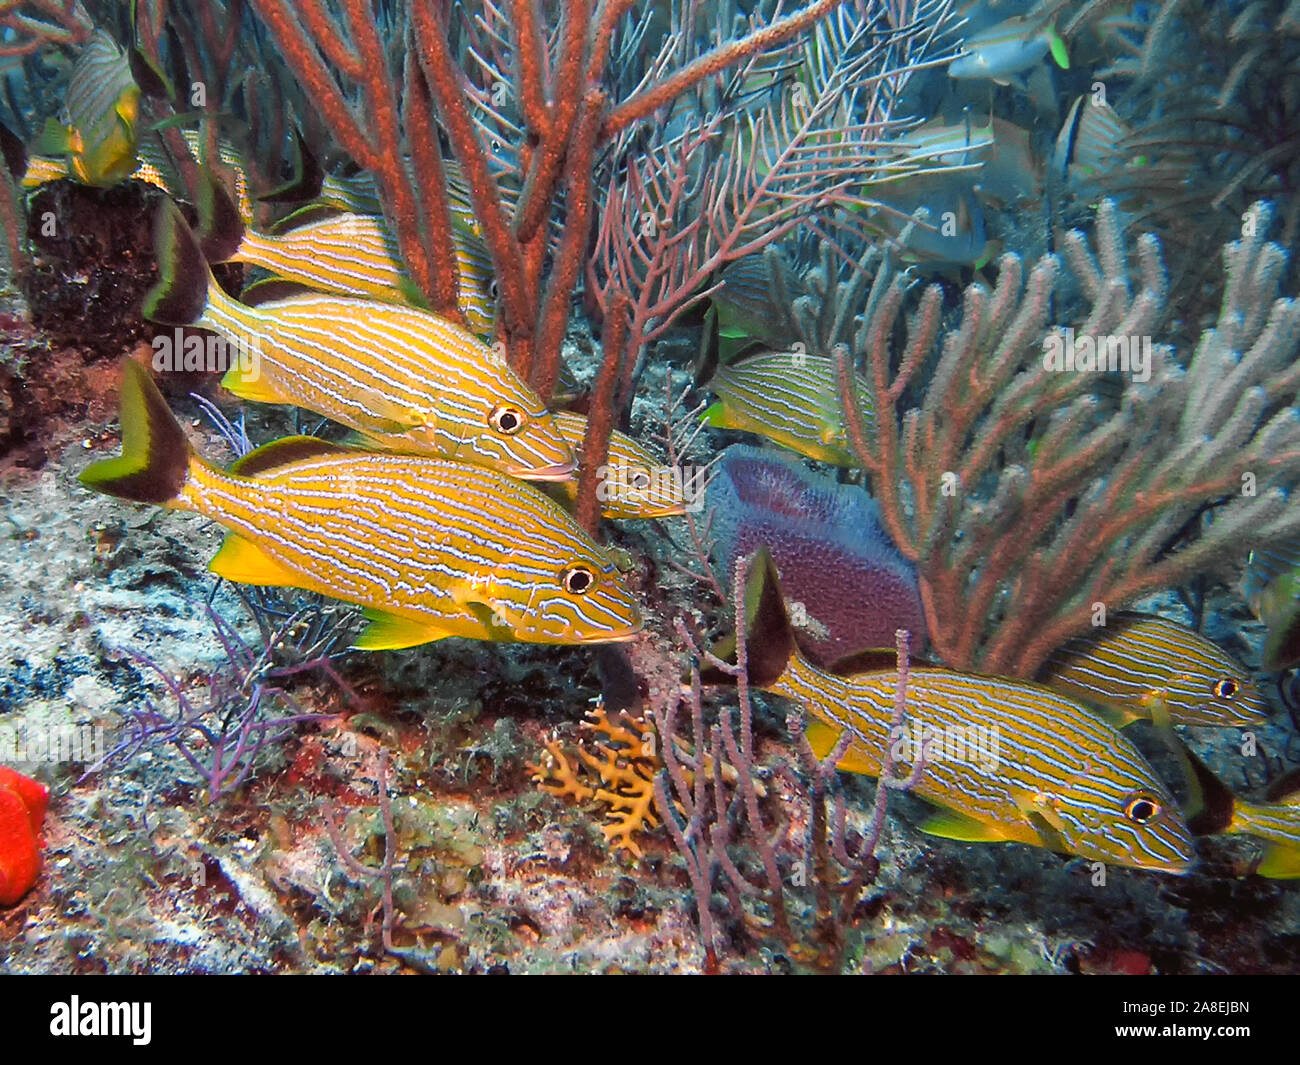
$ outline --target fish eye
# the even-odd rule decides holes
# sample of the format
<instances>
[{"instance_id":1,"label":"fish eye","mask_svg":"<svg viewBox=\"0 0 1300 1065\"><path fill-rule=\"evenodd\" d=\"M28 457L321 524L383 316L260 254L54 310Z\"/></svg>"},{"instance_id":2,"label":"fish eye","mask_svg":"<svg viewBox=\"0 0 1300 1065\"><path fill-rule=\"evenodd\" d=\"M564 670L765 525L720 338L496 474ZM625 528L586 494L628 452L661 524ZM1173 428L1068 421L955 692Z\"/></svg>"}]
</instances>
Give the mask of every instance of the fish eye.
<instances>
[{"instance_id":1,"label":"fish eye","mask_svg":"<svg viewBox=\"0 0 1300 1065\"><path fill-rule=\"evenodd\" d=\"M567 567L561 571L560 577L562 585L566 592L577 595L583 595L592 588L595 582L594 572L587 565L576 564Z\"/></svg>"},{"instance_id":2,"label":"fish eye","mask_svg":"<svg viewBox=\"0 0 1300 1065\"><path fill-rule=\"evenodd\" d=\"M1221 698L1232 700L1240 690L1239 684L1232 678L1221 678L1215 684L1213 690L1215 696Z\"/></svg>"},{"instance_id":3,"label":"fish eye","mask_svg":"<svg viewBox=\"0 0 1300 1065\"><path fill-rule=\"evenodd\" d=\"M631 486L639 491L643 491L649 488L651 481L649 474L643 470L635 470L631 476Z\"/></svg>"},{"instance_id":4,"label":"fish eye","mask_svg":"<svg viewBox=\"0 0 1300 1065\"><path fill-rule=\"evenodd\" d=\"M1158 800L1151 796L1144 794L1137 794L1130 797L1125 804L1124 813L1126 819L1137 824L1147 824L1159 816L1162 811L1162 807Z\"/></svg>"},{"instance_id":5,"label":"fish eye","mask_svg":"<svg viewBox=\"0 0 1300 1065\"><path fill-rule=\"evenodd\" d=\"M499 283L496 278L492 278L489 283L488 288L490 298L494 300L498 298L499 292Z\"/></svg>"},{"instance_id":6,"label":"fish eye","mask_svg":"<svg viewBox=\"0 0 1300 1065\"><path fill-rule=\"evenodd\" d=\"M497 406L491 412L488 419L489 423L494 430L508 436L515 435L524 427L526 421L524 413L517 408L509 406Z\"/></svg>"}]
</instances>

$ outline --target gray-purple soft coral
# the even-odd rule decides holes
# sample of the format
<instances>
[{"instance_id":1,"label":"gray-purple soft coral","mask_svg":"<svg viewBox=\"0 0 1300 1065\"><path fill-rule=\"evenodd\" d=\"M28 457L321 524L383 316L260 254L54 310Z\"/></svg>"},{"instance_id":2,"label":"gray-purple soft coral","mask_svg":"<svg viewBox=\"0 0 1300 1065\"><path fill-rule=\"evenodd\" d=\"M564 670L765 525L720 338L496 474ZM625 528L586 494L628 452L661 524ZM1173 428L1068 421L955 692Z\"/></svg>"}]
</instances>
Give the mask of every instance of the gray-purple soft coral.
<instances>
[{"instance_id":1,"label":"gray-purple soft coral","mask_svg":"<svg viewBox=\"0 0 1300 1065\"><path fill-rule=\"evenodd\" d=\"M915 649L924 646L926 632L916 573L879 524L877 506L864 488L841 484L775 452L741 445L729 447L707 492L707 504L713 513L714 555L729 571L737 559L767 545L776 563L804 653L823 665L861 650L893 647L897 628L908 629Z\"/></svg>"}]
</instances>

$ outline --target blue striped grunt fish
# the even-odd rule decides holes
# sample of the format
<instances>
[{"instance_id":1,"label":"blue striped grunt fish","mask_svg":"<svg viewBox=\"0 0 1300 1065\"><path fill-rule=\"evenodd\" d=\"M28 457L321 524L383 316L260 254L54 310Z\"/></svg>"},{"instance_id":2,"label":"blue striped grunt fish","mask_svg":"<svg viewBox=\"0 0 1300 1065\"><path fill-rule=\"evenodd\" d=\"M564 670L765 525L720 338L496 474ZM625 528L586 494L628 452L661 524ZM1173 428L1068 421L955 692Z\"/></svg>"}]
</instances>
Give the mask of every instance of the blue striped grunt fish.
<instances>
[{"instance_id":1,"label":"blue striped grunt fish","mask_svg":"<svg viewBox=\"0 0 1300 1065\"><path fill-rule=\"evenodd\" d=\"M145 138L140 145L140 167L132 177L157 184L175 198L184 197L185 191L158 138ZM251 224L255 215L248 170L243 155L233 142L225 138L218 138L216 144L219 161L230 174L234 183L235 202L239 217L245 225ZM181 135L195 160L203 161L206 150L203 133L194 129L181 129ZM155 174L162 178L161 183L153 178Z\"/></svg>"},{"instance_id":2,"label":"blue striped grunt fish","mask_svg":"<svg viewBox=\"0 0 1300 1065\"><path fill-rule=\"evenodd\" d=\"M1025 15L1014 17L970 35L963 40L963 53L948 65L948 76L959 79L989 79L998 84L1009 85L1012 79L1034 67L1049 54L1060 69L1069 69L1068 51L1063 40L1049 21Z\"/></svg>"},{"instance_id":3,"label":"blue striped grunt fish","mask_svg":"<svg viewBox=\"0 0 1300 1065\"><path fill-rule=\"evenodd\" d=\"M1242 582L1243 594L1253 613L1267 627L1261 655L1261 666L1267 672L1278 672L1300 665L1300 538L1293 535L1267 547L1251 551Z\"/></svg>"},{"instance_id":4,"label":"blue striped grunt fish","mask_svg":"<svg viewBox=\"0 0 1300 1065\"><path fill-rule=\"evenodd\" d=\"M922 827L929 833L959 840L1020 842L1104 862L1172 873L1186 873L1195 857L1191 837L1173 797L1136 748L1115 729L1070 700L1038 684L927 667L908 670L906 730L941 743L925 760L914 793L940 806L940 812ZM804 704L814 720L808 736L818 757L826 757L846 730L853 736L839 768L875 777L880 773L884 754L892 743L898 769L906 771L920 753L891 732L898 676L896 668L854 673L846 662L832 672L813 667L798 653L770 555L761 551L752 567L746 605L750 683L762 689Z\"/></svg>"},{"instance_id":5,"label":"blue striped grunt fish","mask_svg":"<svg viewBox=\"0 0 1300 1065\"><path fill-rule=\"evenodd\" d=\"M324 174L312 203L346 212L381 217L383 208L373 177L367 170L351 175ZM467 187L448 172L448 202L454 231L471 238L481 238L483 229L472 211ZM451 162L445 159L444 168L450 168Z\"/></svg>"},{"instance_id":6,"label":"blue striped grunt fish","mask_svg":"<svg viewBox=\"0 0 1300 1065\"><path fill-rule=\"evenodd\" d=\"M602 517L618 520L646 519L683 514L689 506L691 491L703 491L702 485L686 481L683 474L669 469L648 449L624 433L614 430L611 434L606 462L608 474L598 486L598 497L602 501ZM587 426L587 417L571 412L559 411L553 414L555 426L577 456L581 454ZM572 504L577 498L577 480L570 480L557 487Z\"/></svg>"},{"instance_id":7,"label":"blue striped grunt fish","mask_svg":"<svg viewBox=\"0 0 1300 1065\"><path fill-rule=\"evenodd\" d=\"M488 468L440 459L362 451L308 437L289 437L254 451L223 472L197 457L146 370L128 361L122 395L122 456L93 464L79 478L88 488L129 500L196 512L222 524L230 533L209 569L232 582L296 587L362 606L370 623L354 646L372 650L405 647L453 636L483 640L567 644L630 639L642 626L638 605L605 554L560 506L532 487Z\"/></svg>"},{"instance_id":8,"label":"blue striped grunt fish","mask_svg":"<svg viewBox=\"0 0 1300 1065\"><path fill-rule=\"evenodd\" d=\"M720 345L719 356L723 363L729 363L744 351L750 342L757 342L771 348L790 347L799 337L787 306L780 306L779 289L773 275L773 268L766 255L751 255L728 265L721 273L722 286L709 297L715 312Z\"/></svg>"},{"instance_id":9,"label":"blue striped grunt fish","mask_svg":"<svg viewBox=\"0 0 1300 1065\"><path fill-rule=\"evenodd\" d=\"M163 203L157 233L161 279L145 300L145 317L165 324L198 326L214 330L254 357L231 365L221 383L245 400L303 406L358 431L370 446L389 451L429 454L490 466L519 478L565 481L575 469L573 456L544 404L495 351L460 326L415 308L323 294L297 296L249 307L227 296L212 277L199 246L173 203Z\"/></svg>"},{"instance_id":10,"label":"blue striped grunt fish","mask_svg":"<svg viewBox=\"0 0 1300 1065\"><path fill-rule=\"evenodd\" d=\"M187 194L184 186L159 138L153 133L140 138L137 148L137 166L127 177L153 185L174 198L182 198ZM232 173L235 189L235 200L239 216L246 225L251 224L254 216L247 169L239 151L231 141L221 137L216 144L221 163ZM20 185L27 190L69 176L69 167L65 158L33 154L28 157ZM181 135L196 160L202 158L202 133L192 129L181 129Z\"/></svg>"},{"instance_id":11,"label":"blue striped grunt fish","mask_svg":"<svg viewBox=\"0 0 1300 1065\"><path fill-rule=\"evenodd\" d=\"M708 387L720 398L704 412L704 421L711 426L757 433L805 456L841 467L854 467L860 464L848 444L832 358L799 351L762 353L729 365L720 366ZM874 410L866 381L858 377L859 404L868 433L874 427Z\"/></svg>"},{"instance_id":12,"label":"blue striped grunt fish","mask_svg":"<svg viewBox=\"0 0 1300 1065\"><path fill-rule=\"evenodd\" d=\"M226 191L210 172L203 175L199 194L201 225L199 236L210 262L236 261L261 268L282 279L316 290L382 301L423 305L424 297L409 276L402 261L399 242L382 217L345 212L319 207L306 207L278 223L271 233L261 233L245 225ZM483 242L454 231L460 287L458 302L471 330L480 335L491 334L494 321L494 290L492 262Z\"/></svg>"},{"instance_id":13,"label":"blue striped grunt fish","mask_svg":"<svg viewBox=\"0 0 1300 1065\"><path fill-rule=\"evenodd\" d=\"M1107 624L1069 640L1049 657L1037 680L1072 699L1107 710L1121 727L1139 719L1182 725L1245 727L1265 723L1270 709L1244 669L1214 643L1184 625L1159 617L1122 611Z\"/></svg>"},{"instance_id":14,"label":"blue striped grunt fish","mask_svg":"<svg viewBox=\"0 0 1300 1065\"><path fill-rule=\"evenodd\" d=\"M141 90L133 77L128 56L107 32L96 29L73 66L60 118L48 120L34 147L35 154L63 160L68 175L85 185L108 187L125 179L135 170Z\"/></svg>"},{"instance_id":15,"label":"blue striped grunt fish","mask_svg":"<svg viewBox=\"0 0 1300 1065\"><path fill-rule=\"evenodd\" d=\"M1190 795L1188 824L1197 835L1246 835L1265 841L1266 847L1251 870L1262 876L1275 879L1300 879L1300 771L1292 771L1275 780L1268 788L1263 801L1246 800L1232 793L1195 754L1180 743L1177 748L1187 773Z\"/></svg>"},{"instance_id":16,"label":"blue striped grunt fish","mask_svg":"<svg viewBox=\"0 0 1300 1065\"><path fill-rule=\"evenodd\" d=\"M348 174L336 174L324 171L300 133L295 131L298 156L293 179L262 198L273 201L308 202L309 206L328 207L342 212L373 216L383 216L383 206L373 174L363 170ZM444 159L443 165L447 180L448 204L454 229L467 236L481 239L482 227L473 213L468 187L454 160Z\"/></svg>"}]
</instances>

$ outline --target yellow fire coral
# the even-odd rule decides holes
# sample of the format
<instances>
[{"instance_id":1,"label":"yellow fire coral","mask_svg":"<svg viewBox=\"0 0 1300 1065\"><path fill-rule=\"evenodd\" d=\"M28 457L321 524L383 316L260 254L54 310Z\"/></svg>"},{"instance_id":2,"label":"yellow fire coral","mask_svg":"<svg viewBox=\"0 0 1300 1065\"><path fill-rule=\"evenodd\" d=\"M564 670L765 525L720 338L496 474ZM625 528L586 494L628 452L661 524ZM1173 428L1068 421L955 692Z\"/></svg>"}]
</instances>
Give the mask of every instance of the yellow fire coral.
<instances>
[{"instance_id":1,"label":"yellow fire coral","mask_svg":"<svg viewBox=\"0 0 1300 1065\"><path fill-rule=\"evenodd\" d=\"M592 799L609 806L602 832L612 848L623 848L639 858L643 855L634 834L657 827L660 821L654 812L653 780L661 766L655 730L649 720L619 711L620 722L612 721L600 701L580 726L592 735L581 738L575 752L580 761L572 764L557 739L545 740L546 753L538 764L527 765L538 785L550 793L580 802Z\"/></svg>"}]
</instances>

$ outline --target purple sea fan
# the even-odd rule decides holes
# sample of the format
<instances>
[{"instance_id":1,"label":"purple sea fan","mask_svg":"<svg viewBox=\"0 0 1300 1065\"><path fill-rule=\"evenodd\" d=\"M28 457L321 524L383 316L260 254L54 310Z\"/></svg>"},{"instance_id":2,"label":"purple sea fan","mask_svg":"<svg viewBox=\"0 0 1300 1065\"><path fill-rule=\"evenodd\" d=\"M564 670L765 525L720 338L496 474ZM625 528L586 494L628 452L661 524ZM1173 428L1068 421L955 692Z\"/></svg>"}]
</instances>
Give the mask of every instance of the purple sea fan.
<instances>
[{"instance_id":1,"label":"purple sea fan","mask_svg":"<svg viewBox=\"0 0 1300 1065\"><path fill-rule=\"evenodd\" d=\"M799 461L756 448L740 445L728 448L707 491L706 504L713 512L714 558L730 572L736 560L766 545L774 556L804 654L823 665L861 650L893 647L896 629L907 628L917 649L925 643L926 632L916 573L879 524L877 506L865 490L812 472Z\"/></svg>"}]
</instances>

